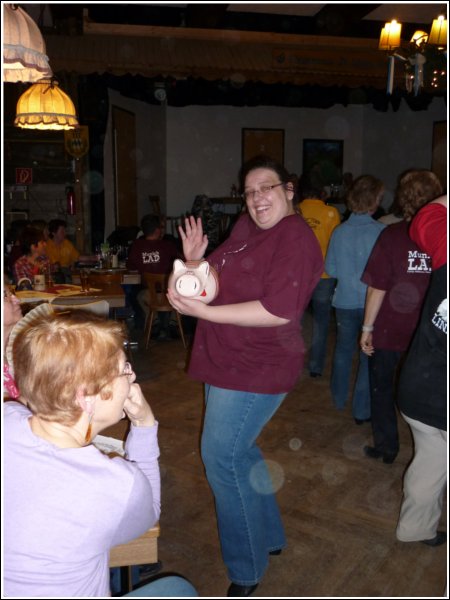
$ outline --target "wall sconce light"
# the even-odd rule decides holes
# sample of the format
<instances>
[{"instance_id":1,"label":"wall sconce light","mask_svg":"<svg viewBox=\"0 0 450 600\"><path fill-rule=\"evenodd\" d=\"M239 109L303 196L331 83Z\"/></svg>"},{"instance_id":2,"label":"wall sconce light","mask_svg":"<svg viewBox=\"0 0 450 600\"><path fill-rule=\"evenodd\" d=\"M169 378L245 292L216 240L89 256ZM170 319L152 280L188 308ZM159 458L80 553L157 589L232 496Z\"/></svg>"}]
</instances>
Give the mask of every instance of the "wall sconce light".
<instances>
[{"instance_id":1,"label":"wall sconce light","mask_svg":"<svg viewBox=\"0 0 450 600\"><path fill-rule=\"evenodd\" d=\"M167 99L167 95L165 83L164 83L159 82L154 84L154 95L155 99L159 101L160 103L164 103Z\"/></svg>"},{"instance_id":2,"label":"wall sconce light","mask_svg":"<svg viewBox=\"0 0 450 600\"><path fill-rule=\"evenodd\" d=\"M16 112L16 117L14 121L14 126L29 129L38 129L63 130L72 129L79 126L74 105L70 97L60 89L57 81L53 79L44 79L35 83L21 95L17 103Z\"/></svg>"},{"instance_id":3,"label":"wall sconce light","mask_svg":"<svg viewBox=\"0 0 450 600\"><path fill-rule=\"evenodd\" d=\"M447 19L443 16L439 16L433 22L429 36L425 31L416 31L408 44L401 44L401 24L394 20L389 23L386 23L380 34L379 49L389 51L387 94L392 94L395 63L395 58L404 62L406 87L409 92L414 89L415 96L424 85L425 69L426 63L429 76L429 85L434 88L446 88L447 30Z\"/></svg>"},{"instance_id":4,"label":"wall sconce light","mask_svg":"<svg viewBox=\"0 0 450 600\"><path fill-rule=\"evenodd\" d=\"M3 18L3 81L8 82L34 82L46 77L52 77L53 73L50 67L44 40L38 27L34 20L21 8L12 4L5 4Z\"/></svg>"}]
</instances>

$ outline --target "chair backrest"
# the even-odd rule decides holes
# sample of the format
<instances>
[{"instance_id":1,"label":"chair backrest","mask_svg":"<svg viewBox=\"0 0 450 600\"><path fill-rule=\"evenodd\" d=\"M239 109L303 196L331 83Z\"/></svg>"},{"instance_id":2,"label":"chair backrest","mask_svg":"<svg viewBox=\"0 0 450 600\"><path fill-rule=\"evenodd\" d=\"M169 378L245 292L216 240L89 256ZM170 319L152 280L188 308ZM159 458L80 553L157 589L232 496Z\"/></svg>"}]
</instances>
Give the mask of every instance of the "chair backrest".
<instances>
[{"instance_id":1,"label":"chair backrest","mask_svg":"<svg viewBox=\"0 0 450 600\"><path fill-rule=\"evenodd\" d=\"M68 309L75 310L82 310L90 312L106 318L109 318L109 304L106 300L92 301L88 299L84 300L79 298L61 297L63 298L55 298L51 303L55 310L56 311L63 311Z\"/></svg>"},{"instance_id":2,"label":"chair backrest","mask_svg":"<svg viewBox=\"0 0 450 600\"><path fill-rule=\"evenodd\" d=\"M173 310L167 299L166 294L168 286L168 281L169 275L165 274L161 274L143 273L143 278L147 286L149 293L149 306L150 310Z\"/></svg>"},{"instance_id":3,"label":"chair backrest","mask_svg":"<svg viewBox=\"0 0 450 600\"><path fill-rule=\"evenodd\" d=\"M178 217L174 216L167 216L166 219L166 232L176 238L180 237L179 236L178 228L183 222L183 217L181 216Z\"/></svg>"},{"instance_id":4,"label":"chair backrest","mask_svg":"<svg viewBox=\"0 0 450 600\"><path fill-rule=\"evenodd\" d=\"M160 199L159 195L149 195L149 200L151 207L152 213L156 215L161 215Z\"/></svg>"},{"instance_id":5,"label":"chair backrest","mask_svg":"<svg viewBox=\"0 0 450 600\"><path fill-rule=\"evenodd\" d=\"M89 275L89 284L94 287L97 286L101 287L107 285L115 283L120 285L122 282L122 273L95 273L91 272Z\"/></svg>"}]
</instances>

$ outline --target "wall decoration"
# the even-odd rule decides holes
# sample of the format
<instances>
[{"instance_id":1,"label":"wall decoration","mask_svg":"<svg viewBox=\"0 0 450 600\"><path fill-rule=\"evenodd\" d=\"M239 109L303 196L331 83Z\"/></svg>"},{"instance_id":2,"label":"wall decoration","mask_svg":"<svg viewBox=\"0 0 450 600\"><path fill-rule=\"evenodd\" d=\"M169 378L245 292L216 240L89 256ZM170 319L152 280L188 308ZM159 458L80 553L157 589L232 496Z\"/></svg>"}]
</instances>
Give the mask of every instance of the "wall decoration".
<instances>
[{"instance_id":1,"label":"wall decoration","mask_svg":"<svg viewBox=\"0 0 450 600\"><path fill-rule=\"evenodd\" d=\"M267 155L284 165L284 129L264 129L242 128L242 161L243 163L255 156L262 154Z\"/></svg>"},{"instance_id":2,"label":"wall decoration","mask_svg":"<svg viewBox=\"0 0 450 600\"><path fill-rule=\"evenodd\" d=\"M302 175L310 180L311 184L320 188L327 186L340 186L342 182L343 158L343 140L313 139L303 139L303 168Z\"/></svg>"}]
</instances>

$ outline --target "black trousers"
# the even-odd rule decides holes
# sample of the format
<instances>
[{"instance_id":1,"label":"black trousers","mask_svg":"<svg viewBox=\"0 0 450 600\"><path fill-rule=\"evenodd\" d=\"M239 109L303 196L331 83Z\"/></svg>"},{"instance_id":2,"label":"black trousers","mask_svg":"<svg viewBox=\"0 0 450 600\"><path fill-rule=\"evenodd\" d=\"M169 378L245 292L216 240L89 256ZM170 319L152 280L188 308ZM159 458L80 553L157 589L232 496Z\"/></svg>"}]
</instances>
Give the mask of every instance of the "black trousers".
<instances>
[{"instance_id":1,"label":"black trousers","mask_svg":"<svg viewBox=\"0 0 450 600\"><path fill-rule=\"evenodd\" d=\"M397 454L399 449L396 403L395 399L397 374L398 369L403 352L375 349L374 354L369 359L369 376L371 400L371 421L374 443L374 447L381 452L391 454Z\"/></svg>"}]
</instances>

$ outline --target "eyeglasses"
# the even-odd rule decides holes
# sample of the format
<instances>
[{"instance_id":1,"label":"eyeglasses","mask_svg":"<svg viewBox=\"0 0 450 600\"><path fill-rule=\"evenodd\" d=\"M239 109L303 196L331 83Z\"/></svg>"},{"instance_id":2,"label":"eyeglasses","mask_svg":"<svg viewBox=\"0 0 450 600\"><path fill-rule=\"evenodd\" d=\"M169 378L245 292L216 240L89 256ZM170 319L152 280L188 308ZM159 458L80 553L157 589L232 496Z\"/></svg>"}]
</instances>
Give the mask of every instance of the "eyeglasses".
<instances>
[{"instance_id":1,"label":"eyeglasses","mask_svg":"<svg viewBox=\"0 0 450 600\"><path fill-rule=\"evenodd\" d=\"M129 376L133 374L133 368L131 364L132 363L126 362L125 361L123 373L122 373L118 376Z\"/></svg>"},{"instance_id":2,"label":"eyeglasses","mask_svg":"<svg viewBox=\"0 0 450 600\"><path fill-rule=\"evenodd\" d=\"M260 194L261 196L265 196L271 192L271 190L279 186L284 185L285 185L284 182L279 182L279 183L271 185L265 185L261 186L259 190L251 190L245 191L242 195L242 196L245 201L252 200L255 198L256 194Z\"/></svg>"}]
</instances>

